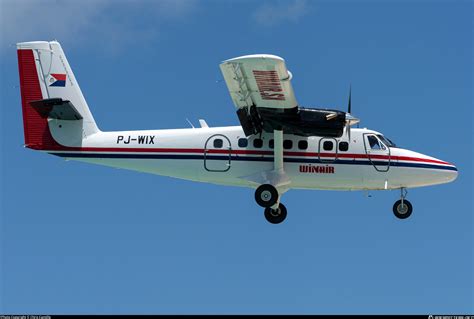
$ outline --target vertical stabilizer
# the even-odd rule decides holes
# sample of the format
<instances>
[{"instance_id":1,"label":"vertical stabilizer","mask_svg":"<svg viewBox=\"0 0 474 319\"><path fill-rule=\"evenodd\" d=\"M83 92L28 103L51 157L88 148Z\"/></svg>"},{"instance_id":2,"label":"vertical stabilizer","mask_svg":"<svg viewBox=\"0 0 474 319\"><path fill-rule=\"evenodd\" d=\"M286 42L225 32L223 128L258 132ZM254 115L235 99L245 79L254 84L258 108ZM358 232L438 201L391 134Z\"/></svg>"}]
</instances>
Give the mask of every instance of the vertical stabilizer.
<instances>
[{"instance_id":1,"label":"vertical stabilizer","mask_svg":"<svg viewBox=\"0 0 474 319\"><path fill-rule=\"evenodd\" d=\"M66 140L75 140L79 144L82 139L99 131L65 55L59 43L55 41L50 42L40 41L19 43L17 47L24 128L25 144L29 148L45 150L56 150L65 147L51 133L49 125L50 119L32 106L31 102L43 100L58 99L70 102L80 115L81 119L74 121L66 121L61 127L67 127L68 122L73 129L64 130L66 133L56 133L56 135L67 134L76 136L67 136Z\"/></svg>"}]
</instances>

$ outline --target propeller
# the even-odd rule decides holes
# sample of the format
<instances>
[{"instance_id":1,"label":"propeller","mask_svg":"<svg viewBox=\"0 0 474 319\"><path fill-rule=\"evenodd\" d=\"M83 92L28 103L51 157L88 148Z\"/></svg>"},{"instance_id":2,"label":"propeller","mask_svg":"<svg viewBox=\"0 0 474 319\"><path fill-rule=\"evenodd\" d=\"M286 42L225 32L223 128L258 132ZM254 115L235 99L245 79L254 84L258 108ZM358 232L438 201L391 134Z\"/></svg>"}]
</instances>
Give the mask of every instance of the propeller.
<instances>
[{"instance_id":1,"label":"propeller","mask_svg":"<svg viewBox=\"0 0 474 319\"><path fill-rule=\"evenodd\" d=\"M348 108L348 112L346 112L350 114L351 112L351 84L350 87L349 95Z\"/></svg>"},{"instance_id":2,"label":"propeller","mask_svg":"<svg viewBox=\"0 0 474 319\"><path fill-rule=\"evenodd\" d=\"M350 85L348 104L348 110L345 114L345 130L348 137L349 142L351 138L351 126L360 122L361 121L357 118L351 115L351 87ZM330 120L334 119L338 116L336 112L332 112L326 115L326 120Z\"/></svg>"},{"instance_id":3,"label":"propeller","mask_svg":"<svg viewBox=\"0 0 474 319\"><path fill-rule=\"evenodd\" d=\"M351 87L350 85L349 95L348 106L348 110L346 114L346 133L348 137L348 138L350 142L351 136L351 131L350 133L351 127L351 125L355 124L359 122L359 119L356 118L351 115Z\"/></svg>"}]
</instances>

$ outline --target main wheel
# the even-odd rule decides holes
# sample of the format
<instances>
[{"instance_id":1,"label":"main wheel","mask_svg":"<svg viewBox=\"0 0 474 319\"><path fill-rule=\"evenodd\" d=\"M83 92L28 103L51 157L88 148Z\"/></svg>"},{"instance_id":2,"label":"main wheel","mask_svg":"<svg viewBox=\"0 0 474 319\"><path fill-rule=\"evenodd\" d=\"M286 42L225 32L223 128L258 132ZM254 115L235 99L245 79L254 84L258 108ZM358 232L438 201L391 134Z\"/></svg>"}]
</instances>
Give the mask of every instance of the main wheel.
<instances>
[{"instance_id":1,"label":"main wheel","mask_svg":"<svg viewBox=\"0 0 474 319\"><path fill-rule=\"evenodd\" d=\"M281 203L279 203L279 207L275 210L270 207L267 207L264 212L265 217L267 221L273 224L278 224L284 221L287 215L287 210L285 206Z\"/></svg>"},{"instance_id":2,"label":"main wheel","mask_svg":"<svg viewBox=\"0 0 474 319\"><path fill-rule=\"evenodd\" d=\"M278 193L277 189L273 186L269 184L263 184L256 189L255 194L255 199L258 205L262 207L270 207L274 205L277 201L278 199Z\"/></svg>"},{"instance_id":3,"label":"main wheel","mask_svg":"<svg viewBox=\"0 0 474 319\"><path fill-rule=\"evenodd\" d=\"M413 208L411 204L408 200L404 199L403 202L403 206L401 200L396 201L393 206L393 212L397 218L401 219L405 219L409 217L412 213Z\"/></svg>"}]
</instances>

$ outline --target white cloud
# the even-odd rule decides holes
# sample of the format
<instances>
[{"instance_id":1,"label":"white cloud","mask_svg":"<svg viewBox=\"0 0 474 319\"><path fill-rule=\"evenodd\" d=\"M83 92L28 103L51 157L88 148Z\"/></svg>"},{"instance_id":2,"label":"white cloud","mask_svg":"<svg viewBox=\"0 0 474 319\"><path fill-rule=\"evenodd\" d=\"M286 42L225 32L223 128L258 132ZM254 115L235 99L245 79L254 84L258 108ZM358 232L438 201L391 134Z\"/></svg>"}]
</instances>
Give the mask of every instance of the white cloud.
<instances>
[{"instance_id":1,"label":"white cloud","mask_svg":"<svg viewBox=\"0 0 474 319\"><path fill-rule=\"evenodd\" d=\"M95 46L97 50L114 51L124 46L155 38L158 34L162 22L179 19L187 16L195 10L195 0L182 0L138 1L124 0L120 1L100 0L1 0L0 5L0 30L2 51L17 42L39 40L49 40L56 39L69 46L77 45L82 46L86 44Z\"/></svg>"},{"instance_id":2,"label":"white cloud","mask_svg":"<svg viewBox=\"0 0 474 319\"><path fill-rule=\"evenodd\" d=\"M295 1L268 2L258 8L257 9L253 16L254 20L258 23L264 26L273 26L281 23L288 22L296 22L308 12L309 8L306 0L294 0Z\"/></svg>"}]
</instances>

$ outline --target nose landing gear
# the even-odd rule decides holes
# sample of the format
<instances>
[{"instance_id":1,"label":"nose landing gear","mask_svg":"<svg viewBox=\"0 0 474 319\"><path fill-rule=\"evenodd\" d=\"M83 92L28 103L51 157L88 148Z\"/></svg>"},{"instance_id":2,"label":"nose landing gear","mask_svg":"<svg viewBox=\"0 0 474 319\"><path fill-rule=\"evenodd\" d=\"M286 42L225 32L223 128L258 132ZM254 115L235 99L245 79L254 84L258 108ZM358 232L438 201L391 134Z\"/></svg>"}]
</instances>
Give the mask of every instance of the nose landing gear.
<instances>
[{"instance_id":1,"label":"nose landing gear","mask_svg":"<svg viewBox=\"0 0 474 319\"><path fill-rule=\"evenodd\" d=\"M406 188L402 187L401 190L401 199L395 202L393 206L393 212L396 217L400 219L405 219L409 217L412 213L413 208L411 203L407 200L405 198L407 194L407 192Z\"/></svg>"}]
</instances>

